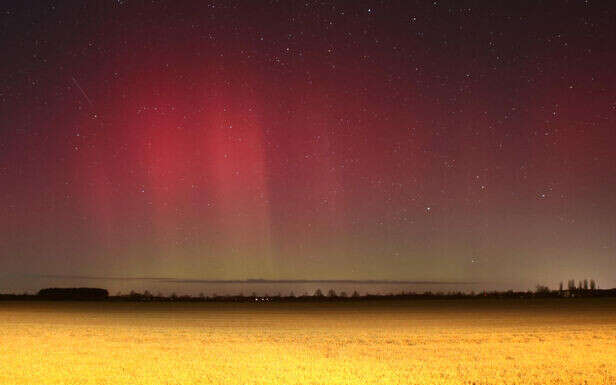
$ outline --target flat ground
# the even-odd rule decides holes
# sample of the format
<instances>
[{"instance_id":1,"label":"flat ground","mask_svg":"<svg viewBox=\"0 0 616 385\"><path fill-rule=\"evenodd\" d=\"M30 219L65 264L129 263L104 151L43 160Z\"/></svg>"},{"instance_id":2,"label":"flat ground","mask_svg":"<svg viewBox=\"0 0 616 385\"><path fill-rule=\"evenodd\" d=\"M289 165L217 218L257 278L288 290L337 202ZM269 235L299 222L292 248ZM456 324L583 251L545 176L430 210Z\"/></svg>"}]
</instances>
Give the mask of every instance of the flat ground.
<instances>
[{"instance_id":1,"label":"flat ground","mask_svg":"<svg viewBox=\"0 0 616 385\"><path fill-rule=\"evenodd\" d=\"M98 303L0 302L0 384L334 384L616 384L616 299L551 299L544 300L442 300L395 303L250 304L180 303Z\"/></svg>"}]
</instances>

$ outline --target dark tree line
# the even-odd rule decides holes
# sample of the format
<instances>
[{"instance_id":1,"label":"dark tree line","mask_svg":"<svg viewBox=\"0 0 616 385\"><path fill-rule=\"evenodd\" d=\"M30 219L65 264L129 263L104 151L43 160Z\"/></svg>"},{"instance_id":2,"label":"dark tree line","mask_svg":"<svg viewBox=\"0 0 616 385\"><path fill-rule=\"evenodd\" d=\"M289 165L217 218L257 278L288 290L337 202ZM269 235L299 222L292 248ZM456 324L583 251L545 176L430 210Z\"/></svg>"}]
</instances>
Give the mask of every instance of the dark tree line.
<instances>
[{"instance_id":1,"label":"dark tree line","mask_svg":"<svg viewBox=\"0 0 616 385\"><path fill-rule=\"evenodd\" d=\"M585 279L577 282L572 279L567 282L567 289L561 281L558 290L551 290L548 286L537 285L534 291L483 291L478 293L472 292L425 292L421 293L411 292L406 292L386 294L361 294L356 290L350 295L343 291L338 293L333 289L329 289L325 295L321 289L317 289L311 294L296 295L292 292L287 295L279 293L275 295L258 295L254 292L250 295L214 295L207 296L202 292L198 296L180 295L173 293L166 295L160 293L154 294L147 290L142 293L132 291L128 294L118 293L114 296L109 296L107 290L96 288L58 288L42 289L36 295L24 294L8 294L0 295L0 300L92 300L125 301L194 302L317 302L377 300L406 300L429 299L496 298L549 298L572 297L616 297L616 289L599 289L595 279Z\"/></svg>"},{"instance_id":2,"label":"dark tree line","mask_svg":"<svg viewBox=\"0 0 616 385\"><path fill-rule=\"evenodd\" d=\"M538 285L535 291L492 291L472 292L468 293L459 291L455 292L425 292L421 293L407 292L384 294L361 294L356 290L350 295L343 291L338 293L333 289L328 290L326 294L320 289L316 289L312 294L306 293L297 296L292 292L287 295L278 294L272 295L258 295L254 292L250 295L227 295L223 296L217 295L206 296L202 293L195 297L185 295L179 296L174 293L168 296L147 294L148 292L141 294L133 292L127 295L119 295L109 298L113 300L168 301L212 302L328 302L398 300L445 299L501 298L553 298L570 297L564 294L566 290L551 290L546 286ZM598 289L589 282L589 289L584 291L582 282L582 290L575 289L577 297L616 297L616 289L604 290Z\"/></svg>"},{"instance_id":3,"label":"dark tree line","mask_svg":"<svg viewBox=\"0 0 616 385\"><path fill-rule=\"evenodd\" d=\"M109 294L107 290L98 288L46 288L48 289L43 289L38 292L38 296L46 299L59 300L100 300L108 298Z\"/></svg>"},{"instance_id":4,"label":"dark tree line","mask_svg":"<svg viewBox=\"0 0 616 385\"><path fill-rule=\"evenodd\" d=\"M574 279L570 279L567 283L567 290L570 292L589 291L594 291L599 289L595 280L593 279L589 279L579 280L577 286ZM559 285L559 291L564 292L562 280Z\"/></svg>"}]
</instances>

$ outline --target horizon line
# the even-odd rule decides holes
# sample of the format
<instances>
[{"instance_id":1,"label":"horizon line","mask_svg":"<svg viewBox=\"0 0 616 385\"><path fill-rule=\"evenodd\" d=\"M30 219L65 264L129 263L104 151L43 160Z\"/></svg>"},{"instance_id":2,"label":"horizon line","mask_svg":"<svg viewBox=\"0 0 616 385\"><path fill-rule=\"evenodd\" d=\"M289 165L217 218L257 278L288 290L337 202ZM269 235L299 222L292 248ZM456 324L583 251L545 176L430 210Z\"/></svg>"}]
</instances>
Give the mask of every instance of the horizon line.
<instances>
[{"instance_id":1,"label":"horizon line","mask_svg":"<svg viewBox=\"0 0 616 385\"><path fill-rule=\"evenodd\" d=\"M225 284L268 283L344 283L367 284L406 284L443 285L458 285L485 284L490 282L470 281L453 281L431 280L397 280L375 279L264 279L258 278L236 279L209 279L187 278L185 279L173 277L125 277L111 276L107 277L103 276L69 275L43 274L21 274L24 276L43 278L72 279L114 280L141 280L156 281L178 283L188 283L192 284L201 283L221 283Z\"/></svg>"}]
</instances>

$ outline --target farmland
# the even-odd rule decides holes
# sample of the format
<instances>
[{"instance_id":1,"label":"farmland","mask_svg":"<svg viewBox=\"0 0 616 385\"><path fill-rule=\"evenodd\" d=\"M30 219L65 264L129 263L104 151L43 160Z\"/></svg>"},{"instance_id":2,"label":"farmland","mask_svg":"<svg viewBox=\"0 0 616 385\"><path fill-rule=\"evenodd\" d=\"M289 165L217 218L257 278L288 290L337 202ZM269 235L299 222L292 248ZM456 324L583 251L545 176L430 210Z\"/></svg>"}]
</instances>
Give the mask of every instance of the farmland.
<instances>
[{"instance_id":1,"label":"farmland","mask_svg":"<svg viewBox=\"0 0 616 385\"><path fill-rule=\"evenodd\" d=\"M0 384L543 384L615 384L616 377L616 298L579 299L435 300L379 303L167 303L95 302L0 302Z\"/></svg>"}]
</instances>

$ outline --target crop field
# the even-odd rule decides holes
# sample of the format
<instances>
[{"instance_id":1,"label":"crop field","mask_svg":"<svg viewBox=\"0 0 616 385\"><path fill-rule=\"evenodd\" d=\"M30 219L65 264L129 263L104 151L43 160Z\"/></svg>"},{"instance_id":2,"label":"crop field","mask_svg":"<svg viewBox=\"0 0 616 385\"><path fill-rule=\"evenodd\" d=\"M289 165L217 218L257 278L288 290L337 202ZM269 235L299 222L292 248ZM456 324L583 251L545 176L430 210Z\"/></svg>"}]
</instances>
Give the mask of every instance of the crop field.
<instances>
[{"instance_id":1,"label":"crop field","mask_svg":"<svg viewBox=\"0 0 616 385\"><path fill-rule=\"evenodd\" d=\"M0 384L110 384L499 384L616 384L616 299L462 300L427 300L411 302L347 303L280 303L240 304L224 303L0 302Z\"/></svg>"}]
</instances>

